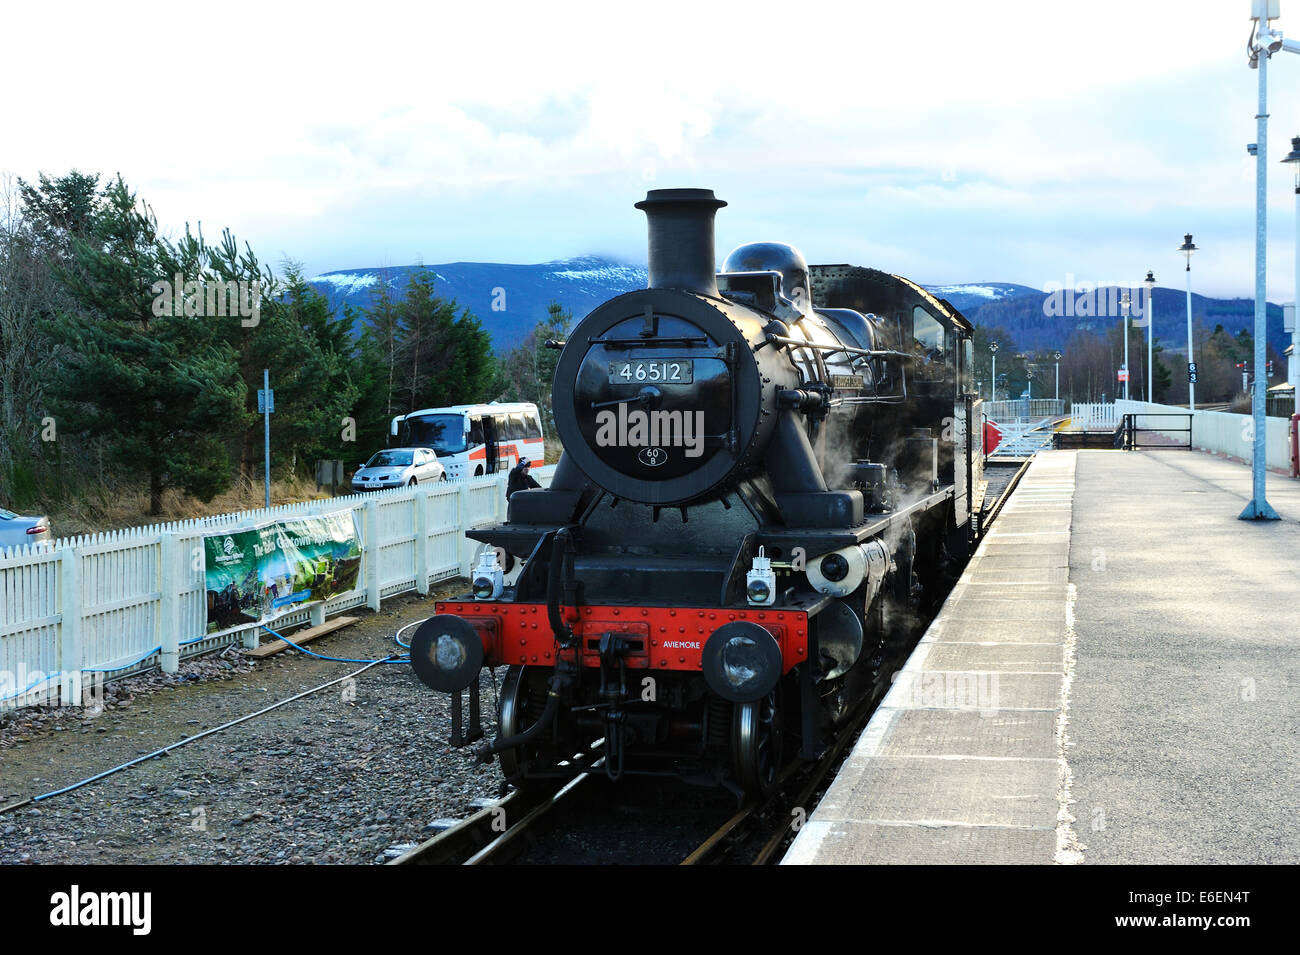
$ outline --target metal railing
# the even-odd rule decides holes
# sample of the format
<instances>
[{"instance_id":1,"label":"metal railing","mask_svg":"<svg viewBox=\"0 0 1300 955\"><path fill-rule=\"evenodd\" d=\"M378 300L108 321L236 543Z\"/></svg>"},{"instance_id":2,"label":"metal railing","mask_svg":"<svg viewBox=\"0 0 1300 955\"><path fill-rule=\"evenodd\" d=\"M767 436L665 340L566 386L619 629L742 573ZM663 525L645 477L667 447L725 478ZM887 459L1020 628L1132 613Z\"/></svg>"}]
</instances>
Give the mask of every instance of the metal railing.
<instances>
[{"instance_id":1,"label":"metal railing","mask_svg":"<svg viewBox=\"0 0 1300 955\"><path fill-rule=\"evenodd\" d=\"M1027 458L1052 445L1054 432L1052 427L1053 419L1049 417L1036 421L1022 421L1018 419L1006 423L996 422L1003 435L995 449L986 455L987 460Z\"/></svg>"},{"instance_id":2,"label":"metal railing","mask_svg":"<svg viewBox=\"0 0 1300 955\"><path fill-rule=\"evenodd\" d=\"M1024 419L1039 419L1064 415L1065 401L1056 399L1022 399L990 401L984 402L984 410L990 419L1000 424L1005 420Z\"/></svg>"},{"instance_id":3,"label":"metal railing","mask_svg":"<svg viewBox=\"0 0 1300 955\"><path fill-rule=\"evenodd\" d=\"M1123 416L1123 446L1125 450L1131 450L1145 448L1179 448L1191 450L1193 413L1144 413L1128 413ZM1175 418L1186 422L1186 428L1161 425L1157 427L1151 427L1144 424L1139 427L1138 420L1149 418ZM1155 436L1161 440L1142 440L1142 435ZM1177 434L1186 434L1185 440L1169 437Z\"/></svg>"}]
</instances>

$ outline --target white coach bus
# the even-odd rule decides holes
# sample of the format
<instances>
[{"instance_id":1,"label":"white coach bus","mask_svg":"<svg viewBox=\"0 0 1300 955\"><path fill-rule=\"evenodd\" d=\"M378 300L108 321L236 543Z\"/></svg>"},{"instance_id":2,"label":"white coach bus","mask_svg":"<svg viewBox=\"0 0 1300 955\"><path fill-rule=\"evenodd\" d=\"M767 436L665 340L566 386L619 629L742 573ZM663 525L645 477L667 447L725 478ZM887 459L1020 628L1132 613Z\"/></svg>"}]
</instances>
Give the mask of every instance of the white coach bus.
<instances>
[{"instance_id":1,"label":"white coach bus","mask_svg":"<svg viewBox=\"0 0 1300 955\"><path fill-rule=\"evenodd\" d=\"M486 475L509 470L522 459L528 459L531 467L541 467L544 462L544 440L538 407L531 403L493 403L425 409L394 417L390 429L390 445L394 447L426 448L434 450L449 478Z\"/></svg>"}]
</instances>

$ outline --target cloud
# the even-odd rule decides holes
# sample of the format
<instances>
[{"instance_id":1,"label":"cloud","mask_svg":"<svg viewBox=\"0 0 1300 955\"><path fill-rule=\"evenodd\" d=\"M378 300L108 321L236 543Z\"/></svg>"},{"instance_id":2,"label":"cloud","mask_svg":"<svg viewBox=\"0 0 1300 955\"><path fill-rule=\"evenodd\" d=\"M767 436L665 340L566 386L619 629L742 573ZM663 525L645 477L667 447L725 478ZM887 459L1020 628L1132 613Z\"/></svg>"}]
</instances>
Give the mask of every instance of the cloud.
<instances>
[{"instance_id":1,"label":"cloud","mask_svg":"<svg viewBox=\"0 0 1300 955\"><path fill-rule=\"evenodd\" d=\"M201 219L209 231L228 225L268 260L291 254L313 272L372 264L461 260L538 261L591 251L643 258L644 219L629 207L647 187L703 184L732 202L719 218L720 245L760 237L792 240L814 258L876 265L937 282L1002 280L1037 285L1066 275L1177 274L1174 245L1188 229L1207 250L1195 265L1199 289L1218 294L1248 294L1253 280L1253 171L1243 147L1254 139L1254 75L1244 67L1245 7L1214 2L974 3L752 3L743 9L673 1L638 8L592 3L374 7L325 3L304 11L239 1L219 11L144 3L109 22L92 6L60 18L58 50L32 40L51 31L49 10L31 5L8 13L8 73L25 79L28 92L0 100L8 172L121 171L172 227ZM1277 163L1292 132L1283 119L1300 115L1300 61L1273 59L1270 293L1291 297L1292 200L1289 175Z\"/></svg>"}]
</instances>

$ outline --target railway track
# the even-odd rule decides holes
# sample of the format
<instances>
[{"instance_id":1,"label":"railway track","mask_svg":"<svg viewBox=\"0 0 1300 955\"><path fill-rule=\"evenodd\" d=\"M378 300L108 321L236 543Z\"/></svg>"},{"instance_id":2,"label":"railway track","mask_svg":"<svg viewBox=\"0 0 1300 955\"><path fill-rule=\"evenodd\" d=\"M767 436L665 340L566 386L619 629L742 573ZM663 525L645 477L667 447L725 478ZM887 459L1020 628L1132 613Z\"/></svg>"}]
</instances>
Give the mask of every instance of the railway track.
<instances>
[{"instance_id":1,"label":"railway track","mask_svg":"<svg viewBox=\"0 0 1300 955\"><path fill-rule=\"evenodd\" d=\"M547 839L564 830L566 821L589 827L593 817L608 811L608 805L622 803L610 794L614 787L601 776L583 775L569 781L526 790L514 790L494 805L482 809L454 826L434 836L386 864L393 865L479 865L512 863L530 855L540 862L548 861ZM786 847L806 818L889 687L886 682L861 701L830 748L811 765L792 760L780 775L772 795L760 802L747 803L732 811L713 814L722 820L677 861L682 865L733 864L769 865L778 862ZM987 532L1031 463L1025 460L987 510L981 533ZM915 641L907 641L908 650L898 652L888 665L895 670L904 663Z\"/></svg>"},{"instance_id":2,"label":"railway track","mask_svg":"<svg viewBox=\"0 0 1300 955\"><path fill-rule=\"evenodd\" d=\"M493 806L484 808L391 861L389 865L481 865L514 863L530 855L540 862L550 861L559 850L547 847L569 822L590 829L594 820L619 810L635 812L640 808L614 796L615 787L602 776L583 775L565 783L513 791ZM760 802L748 803L730 811L703 811L695 825L708 833L675 860L665 857L658 860L665 864L673 860L683 865L726 864L768 865L778 861L784 848L810 812L816 800L887 689L887 684L860 702L831 747L814 763L790 762L779 776L772 795Z\"/></svg>"}]
</instances>

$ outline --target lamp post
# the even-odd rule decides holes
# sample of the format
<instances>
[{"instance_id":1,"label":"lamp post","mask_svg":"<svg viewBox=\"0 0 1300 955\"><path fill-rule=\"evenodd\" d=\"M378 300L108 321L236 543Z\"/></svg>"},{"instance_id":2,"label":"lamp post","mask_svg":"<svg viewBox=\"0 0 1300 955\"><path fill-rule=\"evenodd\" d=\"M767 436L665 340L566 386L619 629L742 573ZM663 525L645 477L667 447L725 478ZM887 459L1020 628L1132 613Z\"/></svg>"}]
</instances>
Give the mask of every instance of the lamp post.
<instances>
[{"instance_id":1,"label":"lamp post","mask_svg":"<svg viewBox=\"0 0 1300 955\"><path fill-rule=\"evenodd\" d=\"M1284 45L1282 35L1272 30L1271 21L1277 17L1280 4L1275 0L1256 0L1252 4L1254 28L1249 46L1248 63L1258 71L1257 139L1252 151L1256 159L1256 231L1255 254L1254 351L1256 375L1266 364L1266 268L1267 102L1267 67L1270 56ZM1243 520L1275 520L1280 518L1266 500L1266 387L1255 387L1252 399L1253 448L1252 453L1252 498L1239 516Z\"/></svg>"},{"instance_id":2,"label":"lamp post","mask_svg":"<svg viewBox=\"0 0 1300 955\"><path fill-rule=\"evenodd\" d=\"M1059 402L1059 366L1062 356L1061 352L1057 351L1054 353L1055 363L1055 399Z\"/></svg>"},{"instance_id":3,"label":"lamp post","mask_svg":"<svg viewBox=\"0 0 1300 955\"><path fill-rule=\"evenodd\" d=\"M989 343L989 348L992 358L991 381L991 401L996 401L996 386L997 382L996 371L996 353L998 349L998 343L995 341Z\"/></svg>"},{"instance_id":4,"label":"lamp post","mask_svg":"<svg viewBox=\"0 0 1300 955\"><path fill-rule=\"evenodd\" d=\"M1183 245L1177 250L1186 257L1186 309L1187 319L1189 410L1194 412L1195 408L1194 395L1194 386L1196 382L1196 370L1194 352L1192 321L1192 308L1190 266L1191 256L1199 249L1192 243L1192 234L1187 233Z\"/></svg>"},{"instance_id":5,"label":"lamp post","mask_svg":"<svg viewBox=\"0 0 1300 955\"><path fill-rule=\"evenodd\" d=\"M1291 139L1292 150L1282 162L1292 165L1294 176L1296 241L1295 246L1295 301L1300 304L1300 136ZM1300 334L1295 319L1295 306L1293 303L1288 314L1284 306L1284 328L1292 334L1292 354L1288 362L1288 377L1294 388L1294 412L1300 415L1300 373Z\"/></svg>"},{"instance_id":6,"label":"lamp post","mask_svg":"<svg viewBox=\"0 0 1300 955\"><path fill-rule=\"evenodd\" d=\"M1121 296L1121 306L1123 326L1123 359L1122 366L1124 370L1124 400L1130 400L1130 386L1128 337L1130 308L1131 302L1129 291L1124 289Z\"/></svg>"},{"instance_id":7,"label":"lamp post","mask_svg":"<svg viewBox=\"0 0 1300 955\"><path fill-rule=\"evenodd\" d=\"M1145 380L1145 397L1148 402L1154 402L1153 338L1154 334L1154 293L1156 282L1153 272L1149 270L1143 283L1147 290L1147 296L1145 318L1147 326L1147 372Z\"/></svg>"}]
</instances>

